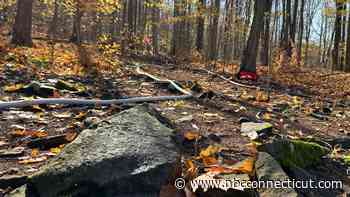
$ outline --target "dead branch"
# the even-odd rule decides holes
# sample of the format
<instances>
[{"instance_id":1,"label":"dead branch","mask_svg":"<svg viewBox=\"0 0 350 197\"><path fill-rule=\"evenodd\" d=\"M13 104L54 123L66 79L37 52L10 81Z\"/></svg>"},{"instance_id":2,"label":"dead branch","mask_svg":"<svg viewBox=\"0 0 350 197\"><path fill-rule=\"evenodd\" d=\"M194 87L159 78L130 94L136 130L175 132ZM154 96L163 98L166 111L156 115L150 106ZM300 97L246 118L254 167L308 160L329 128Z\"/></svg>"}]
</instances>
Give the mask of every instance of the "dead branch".
<instances>
[{"instance_id":1,"label":"dead branch","mask_svg":"<svg viewBox=\"0 0 350 197\"><path fill-rule=\"evenodd\" d=\"M220 78L234 85L246 88L254 89L258 89L257 88L256 86L251 86L239 83L231 80L219 74L208 70L203 68L201 68L197 70L201 70L207 72L207 73Z\"/></svg>"},{"instance_id":2,"label":"dead branch","mask_svg":"<svg viewBox=\"0 0 350 197\"><path fill-rule=\"evenodd\" d=\"M67 105L90 106L103 106L116 105L132 103L153 102L160 101L177 100L181 100L190 99L194 96L190 95L181 95L179 96L167 96L145 97L138 97L125 99L103 100L97 100L91 99L93 100L85 99L76 99L60 98L38 99L18 101L0 102L0 110L2 110L12 108L20 108L32 106L37 105Z\"/></svg>"},{"instance_id":3,"label":"dead branch","mask_svg":"<svg viewBox=\"0 0 350 197\"><path fill-rule=\"evenodd\" d=\"M161 79L142 70L141 69L140 67L137 67L136 72L139 74L144 75L152 79L153 80L154 80L161 83L167 83L172 86L181 93L185 94L186 95L191 95L192 97L192 93L186 90L185 90L178 85L172 80L165 79Z\"/></svg>"}]
</instances>

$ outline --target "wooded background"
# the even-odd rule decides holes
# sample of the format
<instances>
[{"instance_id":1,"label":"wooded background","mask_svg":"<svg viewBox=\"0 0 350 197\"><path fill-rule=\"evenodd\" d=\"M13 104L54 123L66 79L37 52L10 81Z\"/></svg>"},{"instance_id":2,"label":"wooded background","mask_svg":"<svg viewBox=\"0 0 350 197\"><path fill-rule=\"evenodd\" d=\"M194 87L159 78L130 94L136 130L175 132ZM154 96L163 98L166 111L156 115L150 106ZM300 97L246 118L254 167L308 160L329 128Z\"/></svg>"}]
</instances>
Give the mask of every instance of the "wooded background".
<instances>
[{"instance_id":1,"label":"wooded background","mask_svg":"<svg viewBox=\"0 0 350 197\"><path fill-rule=\"evenodd\" d=\"M197 57L208 62L222 62L226 65L240 62L241 69L255 72L256 64L267 65L276 61L291 62L300 65L350 72L350 14L347 0L199 0L63 0L0 0L0 27L9 29L8 36L10 36L13 44L28 46L32 46L32 38L46 38L55 42L65 40L75 43L113 43L114 49L125 55L147 53L148 55L174 57L179 60L192 60Z\"/></svg>"}]
</instances>

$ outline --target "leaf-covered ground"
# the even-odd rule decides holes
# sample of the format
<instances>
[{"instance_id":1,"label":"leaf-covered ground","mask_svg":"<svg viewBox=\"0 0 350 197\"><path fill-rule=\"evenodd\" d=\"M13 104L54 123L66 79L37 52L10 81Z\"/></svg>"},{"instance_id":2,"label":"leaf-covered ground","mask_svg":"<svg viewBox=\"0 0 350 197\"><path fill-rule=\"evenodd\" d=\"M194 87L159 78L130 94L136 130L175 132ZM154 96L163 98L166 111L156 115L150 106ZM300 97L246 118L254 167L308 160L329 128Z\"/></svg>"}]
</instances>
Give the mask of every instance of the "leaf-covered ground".
<instances>
[{"instance_id":1,"label":"leaf-covered ground","mask_svg":"<svg viewBox=\"0 0 350 197\"><path fill-rule=\"evenodd\" d=\"M146 62L137 62L130 58L124 59L120 58L113 67L101 54L96 53L96 72L90 72L91 69L80 66L78 61L75 46L67 44L59 44L55 46L54 65L50 64L50 47L44 42L36 42L34 48L12 48L6 44L0 44L0 101L9 101L42 97L37 91L29 90L27 86L35 81L48 87L53 91L43 95L52 98L114 99L143 96L177 95L177 92L161 85L136 72L136 67L140 67L146 72L159 77L176 81L185 89L206 93L198 100L158 102L151 104L171 121L180 136L184 157L185 168L184 173L193 178L203 174L203 169L209 171L223 171L222 165L229 166L241 161L246 161L242 165L234 168L231 173L252 171L250 158L254 158L255 147L247 137L242 136L240 120L264 121L273 124L273 136L286 136L292 139L306 139L332 143L336 139L347 135L350 130L350 119L349 84L345 81L350 79L349 74L337 73L331 75L309 68L292 67L279 72L269 84L267 68L259 68L261 78L256 82L239 81L240 84L249 84L249 88L237 85L205 71L206 68L234 81L233 74L229 74L236 70L237 66L227 66L226 73L220 64L212 69L199 62L182 65L157 65ZM35 172L51 158L58 154L66 143L73 140L84 129L93 122L131 106L120 106L102 107L97 104L95 107L63 106L38 106L22 109L13 109L0 111L0 176L13 175L29 175ZM348 186L350 183L345 174L349 151L336 146L323 164L313 169L319 177L333 177L344 180ZM55 146L28 146L42 139L46 139L54 136L63 136L66 142ZM229 158L222 163L214 155L220 150L225 150ZM69 87L57 87L58 80L67 83ZM256 144L265 143L264 138ZM0 43L7 43L3 38ZM325 171L332 168L334 171Z\"/></svg>"}]
</instances>

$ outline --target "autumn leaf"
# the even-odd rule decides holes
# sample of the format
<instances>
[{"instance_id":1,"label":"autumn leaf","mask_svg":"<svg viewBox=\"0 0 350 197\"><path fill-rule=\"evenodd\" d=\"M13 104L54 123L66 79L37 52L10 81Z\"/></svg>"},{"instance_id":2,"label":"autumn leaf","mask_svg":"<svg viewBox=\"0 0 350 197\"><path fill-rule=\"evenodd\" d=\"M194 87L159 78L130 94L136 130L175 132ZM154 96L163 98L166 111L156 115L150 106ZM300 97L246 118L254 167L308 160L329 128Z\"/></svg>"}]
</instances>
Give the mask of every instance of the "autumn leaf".
<instances>
[{"instance_id":1,"label":"autumn leaf","mask_svg":"<svg viewBox=\"0 0 350 197\"><path fill-rule=\"evenodd\" d=\"M71 142L79 135L75 132L67 132L65 137L68 142Z\"/></svg>"},{"instance_id":2,"label":"autumn leaf","mask_svg":"<svg viewBox=\"0 0 350 197\"><path fill-rule=\"evenodd\" d=\"M32 131L30 135L35 138L41 138L49 136L47 135L49 134L45 131Z\"/></svg>"},{"instance_id":3,"label":"autumn leaf","mask_svg":"<svg viewBox=\"0 0 350 197\"><path fill-rule=\"evenodd\" d=\"M233 169L227 167L221 166L211 166L213 167L206 168L205 171L209 173L217 175L222 174L232 174L234 172Z\"/></svg>"},{"instance_id":4,"label":"autumn leaf","mask_svg":"<svg viewBox=\"0 0 350 197\"><path fill-rule=\"evenodd\" d=\"M245 161L240 162L233 167L231 168L234 173L239 174L247 174L252 175L254 171L255 162L255 158L251 157L244 160Z\"/></svg>"},{"instance_id":5,"label":"autumn leaf","mask_svg":"<svg viewBox=\"0 0 350 197\"><path fill-rule=\"evenodd\" d=\"M4 88L4 91L7 92L11 93L19 91L24 87L24 84L16 84L14 85L5 86Z\"/></svg>"},{"instance_id":6,"label":"autumn leaf","mask_svg":"<svg viewBox=\"0 0 350 197\"><path fill-rule=\"evenodd\" d=\"M218 164L218 160L214 157L202 157L202 158L203 163L206 167Z\"/></svg>"},{"instance_id":7,"label":"autumn leaf","mask_svg":"<svg viewBox=\"0 0 350 197\"><path fill-rule=\"evenodd\" d=\"M211 146L208 146L204 151L203 149L200 153L200 157L203 158L212 156L219 152L220 148L217 146L209 145Z\"/></svg>"},{"instance_id":8,"label":"autumn leaf","mask_svg":"<svg viewBox=\"0 0 350 197\"><path fill-rule=\"evenodd\" d=\"M267 102L269 101L269 97L267 93L263 91L257 91L256 94L256 101L261 102Z\"/></svg>"},{"instance_id":9,"label":"autumn leaf","mask_svg":"<svg viewBox=\"0 0 350 197\"><path fill-rule=\"evenodd\" d=\"M80 112L79 114L74 117L74 119L81 120L85 118L87 114L87 112Z\"/></svg>"},{"instance_id":10,"label":"autumn leaf","mask_svg":"<svg viewBox=\"0 0 350 197\"><path fill-rule=\"evenodd\" d=\"M52 153L55 155L57 155L61 152L61 148L57 147L55 148L51 148L50 151Z\"/></svg>"},{"instance_id":11,"label":"autumn leaf","mask_svg":"<svg viewBox=\"0 0 350 197\"><path fill-rule=\"evenodd\" d=\"M39 149L32 149L31 153L31 157L35 158L36 156L37 158L40 152Z\"/></svg>"},{"instance_id":12,"label":"autumn leaf","mask_svg":"<svg viewBox=\"0 0 350 197\"><path fill-rule=\"evenodd\" d=\"M186 139L190 141L196 140L200 138L200 134L197 132L192 131L188 131L184 133L185 140Z\"/></svg>"},{"instance_id":13,"label":"autumn leaf","mask_svg":"<svg viewBox=\"0 0 350 197\"><path fill-rule=\"evenodd\" d=\"M47 160L47 157L45 156L42 157L32 158L19 161L18 163L21 164L26 164L24 165L29 164L39 163Z\"/></svg>"}]
</instances>

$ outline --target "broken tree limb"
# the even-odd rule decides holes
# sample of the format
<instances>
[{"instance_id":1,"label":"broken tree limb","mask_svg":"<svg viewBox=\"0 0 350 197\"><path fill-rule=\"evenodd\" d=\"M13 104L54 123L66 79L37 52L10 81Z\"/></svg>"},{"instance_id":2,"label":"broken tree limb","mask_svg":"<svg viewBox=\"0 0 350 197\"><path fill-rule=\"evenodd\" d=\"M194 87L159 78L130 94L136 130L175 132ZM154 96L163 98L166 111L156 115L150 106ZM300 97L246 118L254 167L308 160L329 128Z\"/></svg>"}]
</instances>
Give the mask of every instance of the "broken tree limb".
<instances>
[{"instance_id":1,"label":"broken tree limb","mask_svg":"<svg viewBox=\"0 0 350 197\"><path fill-rule=\"evenodd\" d=\"M165 83L167 83L174 87L175 89L181 93L185 94L186 95L191 95L192 97L192 93L186 90L185 90L178 85L177 83L172 80L166 79L162 79L148 73L140 69L142 68L138 67L137 66L136 71L137 73L141 75L144 75L158 82Z\"/></svg>"},{"instance_id":2,"label":"broken tree limb","mask_svg":"<svg viewBox=\"0 0 350 197\"><path fill-rule=\"evenodd\" d=\"M44 99L40 99L26 100L18 101L0 102L0 110L2 110L12 108L20 108L32 106L37 105L67 105L90 106L104 106L124 104L132 103L153 102L160 101L177 100L181 100L190 99L194 97L191 95L181 95L179 96L169 96L143 97L139 97L123 99L106 100L82 99L55 98Z\"/></svg>"},{"instance_id":3,"label":"broken tree limb","mask_svg":"<svg viewBox=\"0 0 350 197\"><path fill-rule=\"evenodd\" d=\"M208 70L203 68L198 69L206 72L207 72L207 73L220 78L234 85L246 88L253 89L257 89L257 87L253 86L251 86L239 83L231 80L219 74Z\"/></svg>"}]
</instances>

